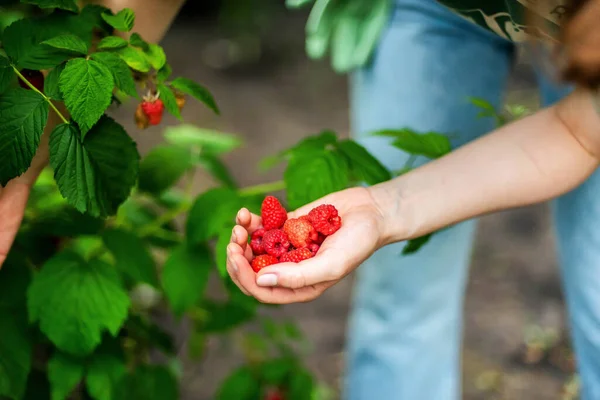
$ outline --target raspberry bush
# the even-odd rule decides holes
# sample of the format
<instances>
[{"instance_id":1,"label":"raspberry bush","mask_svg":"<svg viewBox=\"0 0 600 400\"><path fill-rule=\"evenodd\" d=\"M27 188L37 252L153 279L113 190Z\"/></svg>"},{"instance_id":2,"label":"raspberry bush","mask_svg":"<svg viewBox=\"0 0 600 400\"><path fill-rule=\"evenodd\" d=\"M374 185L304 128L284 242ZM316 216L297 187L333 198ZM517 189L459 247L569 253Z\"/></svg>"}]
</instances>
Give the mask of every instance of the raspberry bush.
<instances>
[{"instance_id":1,"label":"raspberry bush","mask_svg":"<svg viewBox=\"0 0 600 400\"><path fill-rule=\"evenodd\" d=\"M242 144L236 137L184 123L181 111L187 100L196 99L218 114L220 109L207 88L184 77L174 77L163 49L135 34L135 15L131 9L111 10L92 4L80 9L74 0L22 0L31 16L14 12L1 20L0 93L0 180L1 186L28 170L40 144L51 113L62 121L48 135L49 165L33 188L20 231L0 274L0 399L170 400L179 398L181 349L156 316L166 314L192 322L185 347L191 357L201 362L207 340L214 337L236 338L245 360L220 386L215 399L255 400L261 398L298 399L320 398L318 384L302 364L301 356L305 343L297 327L291 322L275 323L258 312L262 305L240 293L225 272L225 250L236 213L243 205L258 213L265 194L284 190L290 210L334 191L364 182L374 184L390 179L393 175L359 144L326 131L303 140L296 145L264 161L263 169L281 162L287 163L282 181L240 188L219 157ZM161 123L163 109L183 122L165 129L163 142L141 158L135 143L120 123L106 114L108 109L125 101L138 102L135 118L138 129ZM438 157L451 149L446 136L401 130L376 133L392 137L394 145L417 156ZM211 173L218 185L198 195L193 194L191 179L199 168ZM294 240L305 240L301 225L292 226ZM416 240L408 247L414 250L422 241ZM129 32L129 39L123 39L118 33ZM178 229L182 217L185 229Z\"/></svg>"}]
</instances>

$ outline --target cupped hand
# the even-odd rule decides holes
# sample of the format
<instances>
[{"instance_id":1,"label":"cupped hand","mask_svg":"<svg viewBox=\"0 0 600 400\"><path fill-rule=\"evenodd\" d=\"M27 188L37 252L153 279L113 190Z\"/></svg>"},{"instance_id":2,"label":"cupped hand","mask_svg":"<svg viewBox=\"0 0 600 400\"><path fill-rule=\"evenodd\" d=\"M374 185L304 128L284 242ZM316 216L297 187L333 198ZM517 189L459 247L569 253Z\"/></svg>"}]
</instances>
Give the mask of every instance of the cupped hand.
<instances>
[{"instance_id":1,"label":"cupped hand","mask_svg":"<svg viewBox=\"0 0 600 400\"><path fill-rule=\"evenodd\" d=\"M355 269L376 250L383 245L384 219L381 211L367 188L353 188L331 194L288 214L288 218L296 218L307 214L313 208L321 204L332 204L337 208L342 219L342 227L324 241L315 257L298 263L281 263L264 268L257 274L251 268L252 251L248 243L248 237L261 226L261 220L259 216L252 214L246 209L240 210L236 219L237 224L233 230L231 241L227 249L227 269L232 279L243 292L264 303L282 304L311 301L319 296L327 289L335 284Z\"/></svg>"}]
</instances>

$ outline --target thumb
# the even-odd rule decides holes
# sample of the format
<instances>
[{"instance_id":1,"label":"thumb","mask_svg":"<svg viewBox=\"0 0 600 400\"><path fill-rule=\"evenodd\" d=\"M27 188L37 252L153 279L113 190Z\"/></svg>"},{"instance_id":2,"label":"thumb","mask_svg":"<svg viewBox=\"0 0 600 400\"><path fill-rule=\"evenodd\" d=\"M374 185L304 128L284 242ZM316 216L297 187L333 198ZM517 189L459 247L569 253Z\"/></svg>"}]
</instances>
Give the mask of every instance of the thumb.
<instances>
[{"instance_id":1,"label":"thumb","mask_svg":"<svg viewBox=\"0 0 600 400\"><path fill-rule=\"evenodd\" d=\"M261 270L258 275L256 282L258 286L266 287L275 286L293 289L297 289L322 283L337 280L343 277L344 273L347 269L344 261L332 261L336 259L324 253L313 258L297 263L282 263L267 267Z\"/></svg>"}]
</instances>

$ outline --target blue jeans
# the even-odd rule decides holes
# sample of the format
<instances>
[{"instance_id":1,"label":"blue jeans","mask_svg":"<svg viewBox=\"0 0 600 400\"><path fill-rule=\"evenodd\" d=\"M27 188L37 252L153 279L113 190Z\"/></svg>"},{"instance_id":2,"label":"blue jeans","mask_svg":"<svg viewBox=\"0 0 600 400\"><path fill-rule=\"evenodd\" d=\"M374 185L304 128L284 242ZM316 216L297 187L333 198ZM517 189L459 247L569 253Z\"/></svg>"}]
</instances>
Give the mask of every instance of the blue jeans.
<instances>
[{"instance_id":1,"label":"blue jeans","mask_svg":"<svg viewBox=\"0 0 600 400\"><path fill-rule=\"evenodd\" d=\"M393 399L404 400L456 400L460 398L460 360L463 301L475 226L474 221L469 221L435 235L428 245L415 255L401 256L402 243L387 246L376 253L358 270L358 278L350 323L346 381L343 398L350 400ZM432 0L396 0L397 6L371 63L353 74L351 92L353 130L357 139L391 169L400 170L409 156L390 145L386 138L366 136L376 129L408 127L421 132L432 131L448 133L454 145L458 146L494 129L492 118L477 119L478 109L469 102L469 96L485 98L496 106L500 106L513 59L514 45L455 15ZM553 202L563 277L584 400L600 400L600 175L597 171L581 187ZM568 93L569 88L555 86L539 73L539 84L544 105L551 104Z\"/></svg>"}]
</instances>

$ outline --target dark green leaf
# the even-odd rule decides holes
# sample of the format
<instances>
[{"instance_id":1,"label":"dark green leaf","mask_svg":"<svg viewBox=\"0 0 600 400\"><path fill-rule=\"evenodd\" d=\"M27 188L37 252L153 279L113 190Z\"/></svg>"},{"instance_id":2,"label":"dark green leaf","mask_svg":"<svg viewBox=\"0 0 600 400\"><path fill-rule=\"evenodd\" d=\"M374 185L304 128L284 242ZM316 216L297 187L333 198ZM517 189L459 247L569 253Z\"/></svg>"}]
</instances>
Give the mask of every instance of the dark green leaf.
<instances>
[{"instance_id":1,"label":"dark green leaf","mask_svg":"<svg viewBox=\"0 0 600 400\"><path fill-rule=\"evenodd\" d=\"M394 138L392 145L412 155L421 155L430 158L438 158L450 152L451 146L449 139L444 135L437 133L427 133L421 134L409 129L403 129L399 130L385 130L374 133L375 135L384 136L388 136Z\"/></svg>"},{"instance_id":2,"label":"dark green leaf","mask_svg":"<svg viewBox=\"0 0 600 400\"><path fill-rule=\"evenodd\" d=\"M98 44L97 49L100 50L115 50L123 48L128 46L128 42L124 39L120 37L116 36L107 36L101 40Z\"/></svg>"},{"instance_id":3,"label":"dark green leaf","mask_svg":"<svg viewBox=\"0 0 600 400\"><path fill-rule=\"evenodd\" d=\"M189 212L186 229L187 238L190 243L201 243L217 236L225 228L232 228L235 223L235 217L240 208L244 206L241 200L235 191L227 188L214 188L198 196Z\"/></svg>"},{"instance_id":4,"label":"dark green leaf","mask_svg":"<svg viewBox=\"0 0 600 400\"><path fill-rule=\"evenodd\" d=\"M65 205L50 212L39 215L30 225L30 229L37 234L60 237L74 237L82 235L94 235L99 233L104 227L104 220L93 217L88 214L83 214L70 206Z\"/></svg>"},{"instance_id":5,"label":"dark green leaf","mask_svg":"<svg viewBox=\"0 0 600 400\"><path fill-rule=\"evenodd\" d=\"M186 244L182 244L174 248L163 266L162 277L162 283L165 294L175 315L180 316L196 303L202 297L206 287L211 267L211 258L209 250L204 246L191 246Z\"/></svg>"},{"instance_id":6,"label":"dark green leaf","mask_svg":"<svg viewBox=\"0 0 600 400\"><path fill-rule=\"evenodd\" d=\"M14 400L20 400L25 390L28 375L31 367L32 347L26 321L20 317L24 314L15 314L13 311L0 307L0 343L0 398L4 396ZM4 274L0 273L1 280L5 278Z\"/></svg>"},{"instance_id":7,"label":"dark green leaf","mask_svg":"<svg viewBox=\"0 0 600 400\"><path fill-rule=\"evenodd\" d=\"M253 319L256 314L256 309L240 305L233 302L219 303L207 300L203 304L203 308L207 314L207 318L199 326L202 332L211 333L220 333L229 331Z\"/></svg>"},{"instance_id":8,"label":"dark green leaf","mask_svg":"<svg viewBox=\"0 0 600 400\"><path fill-rule=\"evenodd\" d=\"M25 256L19 254L13 249L4 263L2 269L0 269L0 309L11 310L25 309L26 292L31 280L31 272L27 263Z\"/></svg>"},{"instance_id":9,"label":"dark green leaf","mask_svg":"<svg viewBox=\"0 0 600 400\"><path fill-rule=\"evenodd\" d=\"M137 33L132 33L129 42L132 46L141 48L144 51L148 51L150 47L148 43Z\"/></svg>"},{"instance_id":10,"label":"dark green leaf","mask_svg":"<svg viewBox=\"0 0 600 400\"><path fill-rule=\"evenodd\" d=\"M179 399L179 386L175 376L171 373L167 367L155 365L139 365L133 373L124 377L118 386L115 400L175 400Z\"/></svg>"},{"instance_id":11,"label":"dark green leaf","mask_svg":"<svg viewBox=\"0 0 600 400\"><path fill-rule=\"evenodd\" d=\"M331 147L332 148L337 145L337 137L335 133L330 131L322 131L320 134L308 137L303 139L294 146L275 155L267 157L260 162L260 170L268 170L284 160L287 157L296 156L308 151L316 151Z\"/></svg>"},{"instance_id":12,"label":"dark green leaf","mask_svg":"<svg viewBox=\"0 0 600 400\"><path fill-rule=\"evenodd\" d=\"M168 79L171 75L172 74L172 70L169 64L167 62L157 73L157 78L158 82L162 83Z\"/></svg>"},{"instance_id":13,"label":"dark green leaf","mask_svg":"<svg viewBox=\"0 0 600 400\"><path fill-rule=\"evenodd\" d=\"M303 369L295 370L290 380L289 387L289 396L290 400L300 400L311 399L313 391L315 387L315 381L312 375L307 371Z\"/></svg>"},{"instance_id":14,"label":"dark green leaf","mask_svg":"<svg viewBox=\"0 0 600 400\"><path fill-rule=\"evenodd\" d=\"M126 372L126 367L123 361L116 357L108 355L96 355L92 360L88 367L86 381L86 387L91 397L95 400L110 400L114 399L116 387Z\"/></svg>"},{"instance_id":15,"label":"dark green leaf","mask_svg":"<svg viewBox=\"0 0 600 400\"><path fill-rule=\"evenodd\" d=\"M157 88L160 94L160 99L162 100L167 111L177 118L177 119L182 120L181 113L178 106L176 97L171 88L163 84L158 84Z\"/></svg>"},{"instance_id":16,"label":"dark green leaf","mask_svg":"<svg viewBox=\"0 0 600 400\"><path fill-rule=\"evenodd\" d=\"M122 230L113 229L104 232L102 236L105 245L113 255L116 261L116 265L118 269L135 283L143 282L158 287L158 280L156 270L155 262L142 240L137 236L130 232Z\"/></svg>"},{"instance_id":17,"label":"dark green leaf","mask_svg":"<svg viewBox=\"0 0 600 400\"><path fill-rule=\"evenodd\" d=\"M145 73L150 71L151 65L149 61L143 51L139 49L131 47L126 47L117 51L122 59L126 62L129 67L137 71Z\"/></svg>"},{"instance_id":18,"label":"dark green leaf","mask_svg":"<svg viewBox=\"0 0 600 400\"><path fill-rule=\"evenodd\" d=\"M359 181L363 181L370 185L374 185L391 179L391 173L374 157L363 147L357 143L351 140L343 140L338 142L338 149L347 157L352 175Z\"/></svg>"},{"instance_id":19,"label":"dark green leaf","mask_svg":"<svg viewBox=\"0 0 600 400\"><path fill-rule=\"evenodd\" d=\"M221 114L220 113L219 109L212 95L209 90L193 81L189 79L181 77L179 77L171 82L171 86L175 89L190 95L194 97L203 103L217 114Z\"/></svg>"},{"instance_id":20,"label":"dark green leaf","mask_svg":"<svg viewBox=\"0 0 600 400\"><path fill-rule=\"evenodd\" d=\"M229 152L241 145L242 141L237 136L213 130L200 128L194 125L188 124L180 124L180 125L169 127L165 130L164 136L167 141L171 143L183 146L197 146L203 153L218 154Z\"/></svg>"},{"instance_id":21,"label":"dark green leaf","mask_svg":"<svg viewBox=\"0 0 600 400\"><path fill-rule=\"evenodd\" d=\"M109 24L116 29L123 32L128 32L133 28L135 21L135 14L132 9L126 8L120 10L117 14L113 15L106 13L102 14L102 18Z\"/></svg>"},{"instance_id":22,"label":"dark green leaf","mask_svg":"<svg viewBox=\"0 0 600 400\"><path fill-rule=\"evenodd\" d=\"M133 97L139 97L136 89L136 85L131 72L127 63L115 54L106 52L100 52L92 55L92 58L107 67L111 71L117 88L126 94Z\"/></svg>"},{"instance_id":23,"label":"dark green leaf","mask_svg":"<svg viewBox=\"0 0 600 400\"><path fill-rule=\"evenodd\" d=\"M81 360L76 359L63 353L57 352L53 356L48 363L48 373L51 389L51 396L52 400L60 400L69 398L72 391L83 378L84 372L84 366Z\"/></svg>"},{"instance_id":24,"label":"dark green leaf","mask_svg":"<svg viewBox=\"0 0 600 400\"><path fill-rule=\"evenodd\" d=\"M13 88L0 95L0 143L0 157L2 161L0 165L0 185L4 186L9 180L22 174L28 169L35 154L48 119L48 104L41 95L33 91L20 88Z\"/></svg>"},{"instance_id":25,"label":"dark green leaf","mask_svg":"<svg viewBox=\"0 0 600 400\"><path fill-rule=\"evenodd\" d=\"M10 85L15 79L16 75L8 59L4 56L0 56L0 94L4 92Z\"/></svg>"},{"instance_id":26,"label":"dark green leaf","mask_svg":"<svg viewBox=\"0 0 600 400\"><path fill-rule=\"evenodd\" d=\"M422 236L408 241L403 249L402 254L405 255L413 254L420 250L424 245L428 243L431 238L432 234L427 234L429 235Z\"/></svg>"},{"instance_id":27,"label":"dark green leaf","mask_svg":"<svg viewBox=\"0 0 600 400\"><path fill-rule=\"evenodd\" d=\"M85 21L85 24L89 27L98 29L102 34L108 35L112 35L114 31L113 27L111 26L103 19L102 14L113 14L111 10L107 7L96 4L86 4L80 12L80 16L81 20Z\"/></svg>"},{"instance_id":28,"label":"dark green leaf","mask_svg":"<svg viewBox=\"0 0 600 400\"><path fill-rule=\"evenodd\" d=\"M41 43L45 45L49 46L55 49L82 55L86 55L88 51L87 44L81 39L77 36L72 34L64 34L66 35L56 36Z\"/></svg>"},{"instance_id":29,"label":"dark green leaf","mask_svg":"<svg viewBox=\"0 0 600 400\"><path fill-rule=\"evenodd\" d=\"M29 376L27 380L27 385L25 393L22 400L48 400L51 398L50 387L46 371L42 372L34 369L30 371Z\"/></svg>"},{"instance_id":30,"label":"dark green leaf","mask_svg":"<svg viewBox=\"0 0 600 400\"><path fill-rule=\"evenodd\" d=\"M41 8L58 8L74 12L78 12L79 10L75 0L21 0L21 3L24 3L36 5Z\"/></svg>"},{"instance_id":31,"label":"dark green leaf","mask_svg":"<svg viewBox=\"0 0 600 400\"><path fill-rule=\"evenodd\" d=\"M243 366L234 371L222 382L220 387L217 392L216 399L219 400L230 400L234 399L239 400L255 400L260 398L260 385L256 378L254 377L250 368Z\"/></svg>"},{"instance_id":32,"label":"dark green leaf","mask_svg":"<svg viewBox=\"0 0 600 400\"><path fill-rule=\"evenodd\" d=\"M138 186L140 190L157 195L170 188L177 183L186 172L192 168L193 164L192 155L190 149L179 146L164 145L154 147L143 159L140 165L139 180Z\"/></svg>"},{"instance_id":33,"label":"dark green leaf","mask_svg":"<svg viewBox=\"0 0 600 400\"><path fill-rule=\"evenodd\" d=\"M124 329L129 332L141 342L151 347L159 349L167 355L174 355L177 350L174 343L173 337L167 332L158 326L139 316L131 314Z\"/></svg>"},{"instance_id":34,"label":"dark green leaf","mask_svg":"<svg viewBox=\"0 0 600 400\"><path fill-rule=\"evenodd\" d=\"M199 165L205 170L214 178L222 184L227 187L234 189L238 187L238 185L225 164L216 156L211 154L201 154L198 161Z\"/></svg>"},{"instance_id":35,"label":"dark green leaf","mask_svg":"<svg viewBox=\"0 0 600 400\"><path fill-rule=\"evenodd\" d=\"M81 212L88 212L94 216L104 216L113 215L119 206L128 196L137 179L139 164L139 155L135 144L120 125L108 117L103 117L82 140L81 134L73 124L65 124L57 126L52 133L50 139L50 163L54 170L54 175L61 194L74 206Z\"/></svg>"},{"instance_id":36,"label":"dark green leaf","mask_svg":"<svg viewBox=\"0 0 600 400\"><path fill-rule=\"evenodd\" d=\"M63 72L66 66L66 63L62 63L52 69L46 77L44 81L44 94L48 97L54 100L62 101L62 95L59 88L59 81L61 73Z\"/></svg>"},{"instance_id":37,"label":"dark green leaf","mask_svg":"<svg viewBox=\"0 0 600 400\"><path fill-rule=\"evenodd\" d=\"M261 377L268 386L284 387L287 380L292 371L298 366L294 359L286 358L279 358L265 361L260 367L260 371ZM304 399L308 399L311 397L307 397Z\"/></svg>"}]
</instances>

